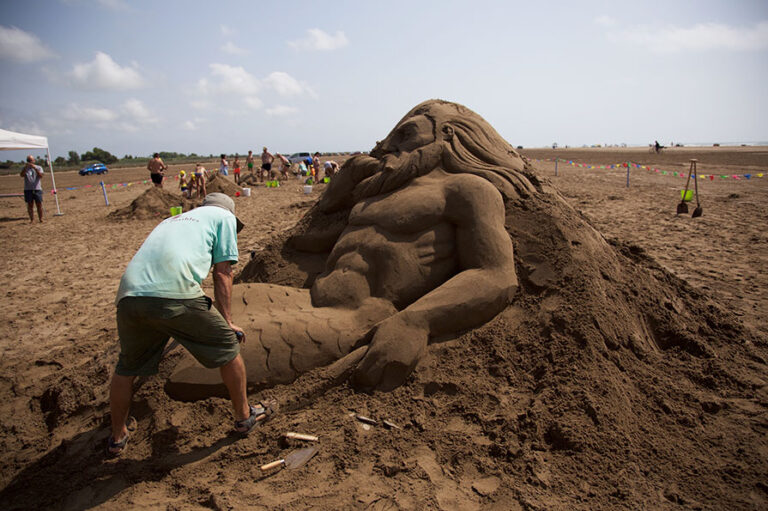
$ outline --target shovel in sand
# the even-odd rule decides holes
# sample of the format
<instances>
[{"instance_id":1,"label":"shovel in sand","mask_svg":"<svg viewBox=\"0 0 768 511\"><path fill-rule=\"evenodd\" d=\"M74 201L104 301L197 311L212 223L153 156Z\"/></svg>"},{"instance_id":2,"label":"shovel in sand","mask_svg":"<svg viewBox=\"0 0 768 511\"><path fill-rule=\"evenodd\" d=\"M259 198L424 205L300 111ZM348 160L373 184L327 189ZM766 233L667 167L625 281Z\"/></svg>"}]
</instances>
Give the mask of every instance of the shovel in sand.
<instances>
[{"instance_id":1,"label":"shovel in sand","mask_svg":"<svg viewBox=\"0 0 768 511\"><path fill-rule=\"evenodd\" d=\"M309 447L293 451L284 458L262 465L260 468L262 472L266 472L276 468L281 467L288 469L296 469L301 467L307 463L318 451L318 447Z\"/></svg>"},{"instance_id":2,"label":"shovel in sand","mask_svg":"<svg viewBox=\"0 0 768 511\"><path fill-rule=\"evenodd\" d=\"M688 195L688 190L692 174L696 174L696 159L690 159L690 166L688 175L684 191L681 194L682 198L680 203L677 207L677 214L688 213L688 207L685 202Z\"/></svg>"},{"instance_id":3,"label":"shovel in sand","mask_svg":"<svg viewBox=\"0 0 768 511\"><path fill-rule=\"evenodd\" d=\"M698 176L697 176L695 160L694 159L693 168L693 175L695 187L695 191L697 206L694 210L693 215L692 213L692 218L696 218L701 216L703 212L702 208L700 204L698 190Z\"/></svg>"}]
</instances>

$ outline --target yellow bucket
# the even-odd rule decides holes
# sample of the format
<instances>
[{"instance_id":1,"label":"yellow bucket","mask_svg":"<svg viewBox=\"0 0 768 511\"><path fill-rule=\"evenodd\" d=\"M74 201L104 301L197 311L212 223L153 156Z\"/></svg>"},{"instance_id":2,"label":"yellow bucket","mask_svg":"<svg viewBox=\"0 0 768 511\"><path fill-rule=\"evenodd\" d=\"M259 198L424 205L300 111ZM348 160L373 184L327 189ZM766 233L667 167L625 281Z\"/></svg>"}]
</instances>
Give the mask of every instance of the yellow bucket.
<instances>
[{"instance_id":1,"label":"yellow bucket","mask_svg":"<svg viewBox=\"0 0 768 511\"><path fill-rule=\"evenodd\" d=\"M687 202L692 201L693 197L693 191L691 190L680 190L681 197L682 201Z\"/></svg>"},{"instance_id":2,"label":"yellow bucket","mask_svg":"<svg viewBox=\"0 0 768 511\"><path fill-rule=\"evenodd\" d=\"M173 216L180 215L183 211L183 207L181 206L170 207L170 212L171 216Z\"/></svg>"}]
</instances>

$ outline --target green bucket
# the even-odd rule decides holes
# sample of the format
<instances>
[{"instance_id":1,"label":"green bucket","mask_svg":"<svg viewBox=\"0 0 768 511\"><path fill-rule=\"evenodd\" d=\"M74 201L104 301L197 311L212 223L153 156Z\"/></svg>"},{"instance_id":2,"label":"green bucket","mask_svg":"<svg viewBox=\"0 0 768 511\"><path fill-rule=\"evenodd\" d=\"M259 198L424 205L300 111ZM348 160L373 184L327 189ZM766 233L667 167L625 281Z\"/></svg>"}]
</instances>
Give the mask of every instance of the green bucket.
<instances>
[{"instance_id":1,"label":"green bucket","mask_svg":"<svg viewBox=\"0 0 768 511\"><path fill-rule=\"evenodd\" d=\"M680 190L681 198L683 202L688 202L692 201L693 197L693 191L691 190Z\"/></svg>"},{"instance_id":2,"label":"green bucket","mask_svg":"<svg viewBox=\"0 0 768 511\"><path fill-rule=\"evenodd\" d=\"M175 206L170 208L170 212L171 216L173 216L180 215L183 211L183 207L181 206Z\"/></svg>"}]
</instances>

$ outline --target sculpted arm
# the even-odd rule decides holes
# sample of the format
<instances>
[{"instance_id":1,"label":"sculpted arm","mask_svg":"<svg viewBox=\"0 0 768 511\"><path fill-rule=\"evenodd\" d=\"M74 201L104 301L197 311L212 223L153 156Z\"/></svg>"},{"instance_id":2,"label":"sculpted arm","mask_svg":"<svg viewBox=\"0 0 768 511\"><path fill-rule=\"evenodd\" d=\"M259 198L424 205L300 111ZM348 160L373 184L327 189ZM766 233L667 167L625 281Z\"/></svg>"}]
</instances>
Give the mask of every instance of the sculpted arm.
<instances>
[{"instance_id":1,"label":"sculpted arm","mask_svg":"<svg viewBox=\"0 0 768 511\"><path fill-rule=\"evenodd\" d=\"M460 182L461 189L447 189L446 194L446 217L456 228L456 249L461 270L457 274L398 313L383 321L376 327L368 351L358 367L354 377L356 385L366 388L391 389L403 383L423 355L429 340L443 335L455 333L480 325L489 320L508 305L517 288L517 278L515 273L512 243L504 227L504 209L501 196L490 183L471 177Z\"/></svg>"}]
</instances>

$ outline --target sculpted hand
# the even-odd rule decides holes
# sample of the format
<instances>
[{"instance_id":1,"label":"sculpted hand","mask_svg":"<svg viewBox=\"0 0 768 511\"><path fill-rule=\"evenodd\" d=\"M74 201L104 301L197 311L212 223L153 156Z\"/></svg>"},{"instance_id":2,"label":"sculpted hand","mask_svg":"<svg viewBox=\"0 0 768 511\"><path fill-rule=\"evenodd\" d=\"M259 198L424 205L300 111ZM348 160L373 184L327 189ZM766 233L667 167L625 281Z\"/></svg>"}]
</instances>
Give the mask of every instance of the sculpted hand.
<instances>
[{"instance_id":1,"label":"sculpted hand","mask_svg":"<svg viewBox=\"0 0 768 511\"><path fill-rule=\"evenodd\" d=\"M426 329L408 324L401 315L395 315L381 322L374 328L371 342L365 355L358 365L353 375L353 384L363 390L375 389L385 391L389 391L403 384L425 352L428 342L428 333Z\"/></svg>"}]
</instances>

